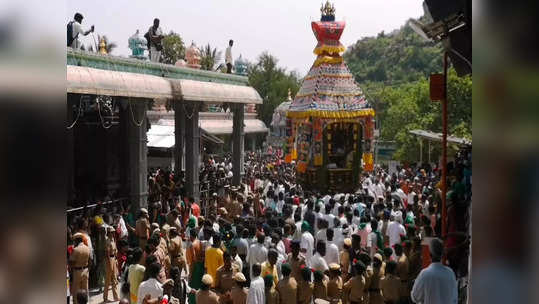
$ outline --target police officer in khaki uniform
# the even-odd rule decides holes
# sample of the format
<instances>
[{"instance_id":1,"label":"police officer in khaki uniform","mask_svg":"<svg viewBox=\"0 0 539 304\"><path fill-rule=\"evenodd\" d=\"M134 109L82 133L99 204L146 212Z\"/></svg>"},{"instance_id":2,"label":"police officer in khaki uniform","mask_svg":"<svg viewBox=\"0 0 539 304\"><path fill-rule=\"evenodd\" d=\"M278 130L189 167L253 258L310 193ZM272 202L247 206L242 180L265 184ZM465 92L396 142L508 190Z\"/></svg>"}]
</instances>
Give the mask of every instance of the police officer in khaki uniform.
<instances>
[{"instance_id":1,"label":"police officer in khaki uniform","mask_svg":"<svg viewBox=\"0 0 539 304\"><path fill-rule=\"evenodd\" d=\"M88 247L83 242L83 234L79 233L75 233L73 236L74 248L69 260L73 276L72 290L72 294L76 295L80 290L88 291L88 281L89 275L88 264L90 256L90 251ZM77 304L77 299L78 298L74 297L74 303Z\"/></svg>"},{"instance_id":2,"label":"police officer in khaki uniform","mask_svg":"<svg viewBox=\"0 0 539 304\"><path fill-rule=\"evenodd\" d=\"M248 292L248 288L245 287L246 281L246 279L243 273L239 272L237 272L234 276L234 285L231 291L230 296L233 304L246 304Z\"/></svg>"},{"instance_id":3,"label":"police officer in khaki uniform","mask_svg":"<svg viewBox=\"0 0 539 304\"><path fill-rule=\"evenodd\" d=\"M396 261L397 263L396 274L400 277L401 281L401 300L402 298L406 299L410 297L409 280L409 262L407 256L404 254L403 249L401 244L398 243L394 245L394 250L397 257Z\"/></svg>"},{"instance_id":4,"label":"police officer in khaki uniform","mask_svg":"<svg viewBox=\"0 0 539 304\"><path fill-rule=\"evenodd\" d=\"M292 241L291 242L291 253L288 254L287 262L290 266L292 271L291 274L299 284L300 280L301 282L301 269L300 269L302 265L306 265L305 257L300 252L300 241L298 240L294 240Z\"/></svg>"},{"instance_id":5,"label":"police officer in khaki uniform","mask_svg":"<svg viewBox=\"0 0 539 304\"><path fill-rule=\"evenodd\" d=\"M340 304L343 302L341 301L342 295L343 281L341 275L341 270L340 265L332 262L329 266L329 279L327 287L327 295L328 299L331 304Z\"/></svg>"},{"instance_id":6,"label":"police officer in khaki uniform","mask_svg":"<svg viewBox=\"0 0 539 304\"><path fill-rule=\"evenodd\" d=\"M397 304L400 299L400 293L401 285L400 278L395 275L397 264L395 261L389 261L386 265L385 273L386 272L385 276L381 279L380 283L380 287L382 291L383 297L386 304Z\"/></svg>"},{"instance_id":7,"label":"police officer in khaki uniform","mask_svg":"<svg viewBox=\"0 0 539 304\"><path fill-rule=\"evenodd\" d=\"M341 271L342 275L341 275L343 283L344 282L346 282L349 278L350 263L351 263L350 259L350 255L349 253L351 246L352 243L350 238L345 238L343 243L343 248L340 253L340 257Z\"/></svg>"},{"instance_id":8,"label":"police officer in khaki uniform","mask_svg":"<svg viewBox=\"0 0 539 304\"><path fill-rule=\"evenodd\" d=\"M162 228L161 229L157 229L157 232L155 230L152 234L157 233L160 241L159 247L167 254L168 254L169 250L169 233L170 227L168 224L164 224Z\"/></svg>"},{"instance_id":9,"label":"police officer in khaki uniform","mask_svg":"<svg viewBox=\"0 0 539 304\"><path fill-rule=\"evenodd\" d=\"M372 260L368 254L364 252L363 252L359 254L359 259L365 266L366 264L366 269L364 273L363 272L363 276L365 279L365 283L364 294L362 303L367 304L369 304L369 297L368 286L370 286L372 277L373 275L373 269L371 265Z\"/></svg>"},{"instance_id":10,"label":"police officer in khaki uniform","mask_svg":"<svg viewBox=\"0 0 539 304\"><path fill-rule=\"evenodd\" d=\"M177 266L181 272L185 267L185 257L184 259L182 240L180 236L176 227L173 226L169 228L170 241L168 249L172 267Z\"/></svg>"},{"instance_id":11,"label":"police officer in khaki uniform","mask_svg":"<svg viewBox=\"0 0 539 304\"><path fill-rule=\"evenodd\" d=\"M230 304L232 301L230 295L233 285L233 278L238 269L233 267L232 260L229 252L224 252L223 257L224 264L217 269L216 274L215 290L220 293L220 303L225 304Z\"/></svg>"},{"instance_id":12,"label":"police officer in khaki uniform","mask_svg":"<svg viewBox=\"0 0 539 304\"><path fill-rule=\"evenodd\" d=\"M297 304L297 298L298 286L297 282L295 278L290 275L292 270L290 264L286 263L281 265L281 272L283 277L278 283L276 288L279 293L280 297L280 304Z\"/></svg>"},{"instance_id":13,"label":"police officer in khaki uniform","mask_svg":"<svg viewBox=\"0 0 539 304\"><path fill-rule=\"evenodd\" d=\"M150 225L148 212L146 208L141 208L138 220L136 222L135 229L135 233L138 238L139 242L139 246L144 252L146 245L146 244L150 236Z\"/></svg>"},{"instance_id":14,"label":"police officer in khaki uniform","mask_svg":"<svg viewBox=\"0 0 539 304\"><path fill-rule=\"evenodd\" d=\"M316 272L315 270L313 277L314 277L313 298L316 299L326 299L327 301L327 284L329 279L325 276L323 272L322 272L318 270Z\"/></svg>"},{"instance_id":15,"label":"police officer in khaki uniform","mask_svg":"<svg viewBox=\"0 0 539 304\"><path fill-rule=\"evenodd\" d=\"M347 282L343 285L345 302L352 304L358 304L362 303L365 297L364 291L365 285L365 279L364 275L366 268L365 264L361 261L357 261L353 266L355 275Z\"/></svg>"},{"instance_id":16,"label":"police officer in khaki uniform","mask_svg":"<svg viewBox=\"0 0 539 304\"><path fill-rule=\"evenodd\" d=\"M174 227L177 229L181 229L181 225L179 217L179 213L177 209L172 209L166 216L166 222L170 227Z\"/></svg>"},{"instance_id":17,"label":"police officer in khaki uniform","mask_svg":"<svg viewBox=\"0 0 539 304\"><path fill-rule=\"evenodd\" d=\"M372 273L369 284L367 287L367 290L369 294L369 304L384 304L384 299L383 299L380 287L380 282L382 277L381 270L382 263L383 259L379 253L375 253L373 258L372 266L373 264Z\"/></svg>"},{"instance_id":18,"label":"police officer in khaki uniform","mask_svg":"<svg viewBox=\"0 0 539 304\"><path fill-rule=\"evenodd\" d=\"M157 261L161 266L160 272L158 276L158 280L162 283L165 281L170 270L170 259L167 253L165 253L159 245L159 240L157 236L153 236L148 240L148 244L152 253L157 259Z\"/></svg>"},{"instance_id":19,"label":"police officer in khaki uniform","mask_svg":"<svg viewBox=\"0 0 539 304\"><path fill-rule=\"evenodd\" d=\"M232 212L232 218L234 218L237 216L241 216L243 207L243 202L244 200L242 195L241 194L237 196L237 200L233 201L232 209L231 214Z\"/></svg>"},{"instance_id":20,"label":"police officer in khaki uniform","mask_svg":"<svg viewBox=\"0 0 539 304\"><path fill-rule=\"evenodd\" d=\"M117 248L116 243L114 239L114 233L115 231L113 227L109 226L107 228L107 237L105 247L105 277L104 292L103 296L104 302L107 302L109 290L109 286L112 290L114 301L120 301L117 293L118 275L117 262L116 258L117 254Z\"/></svg>"},{"instance_id":21,"label":"police officer in khaki uniform","mask_svg":"<svg viewBox=\"0 0 539 304\"><path fill-rule=\"evenodd\" d=\"M266 302L266 304L279 304L279 295L278 291L274 288L274 280L273 275L269 274L267 274L264 278L265 291L264 291Z\"/></svg>"},{"instance_id":22,"label":"police officer in khaki uniform","mask_svg":"<svg viewBox=\"0 0 539 304\"><path fill-rule=\"evenodd\" d=\"M311 270L303 264L300 268L301 279L298 283L298 299L297 304L310 304L312 300L314 286L311 282Z\"/></svg>"},{"instance_id":23,"label":"police officer in khaki uniform","mask_svg":"<svg viewBox=\"0 0 539 304\"><path fill-rule=\"evenodd\" d=\"M199 304L218 304L219 302L219 296L214 292L210 290L211 285L213 284L213 280L211 276L212 275L206 274L202 277L202 283L200 289L197 291L196 296L196 303Z\"/></svg>"}]
</instances>

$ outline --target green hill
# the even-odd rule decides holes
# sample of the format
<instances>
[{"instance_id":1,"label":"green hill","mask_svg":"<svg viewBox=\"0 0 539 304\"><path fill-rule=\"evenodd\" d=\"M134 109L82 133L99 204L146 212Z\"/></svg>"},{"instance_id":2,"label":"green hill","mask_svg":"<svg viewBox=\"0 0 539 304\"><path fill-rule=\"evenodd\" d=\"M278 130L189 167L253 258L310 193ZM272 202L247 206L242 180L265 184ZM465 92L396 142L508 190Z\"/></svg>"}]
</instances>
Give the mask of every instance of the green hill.
<instances>
[{"instance_id":1,"label":"green hill","mask_svg":"<svg viewBox=\"0 0 539 304\"><path fill-rule=\"evenodd\" d=\"M441 133L441 110L440 103L430 101L428 77L431 73L442 73L443 51L441 45L425 41L405 24L399 29L387 34L382 32L375 37L368 37L358 40L354 45L350 46L344 55L345 61L358 83L365 93L370 103L376 112L376 124L380 132L380 140L396 142L397 148L394 158L398 160L412 162L417 161L419 157L419 144L417 138L408 132L413 129L423 129ZM470 76L462 77L457 77L456 72L451 68L448 76L448 128L451 135L471 138L472 96L472 80ZM433 162L440 153L439 145L434 145L432 155ZM424 144L424 156L428 153Z\"/></svg>"},{"instance_id":2,"label":"green hill","mask_svg":"<svg viewBox=\"0 0 539 304\"><path fill-rule=\"evenodd\" d=\"M430 74L441 70L442 64L442 49L440 45L425 41L408 26L404 25L399 29L387 34L383 32L376 37L368 37L360 39L354 44L348 48L344 55L345 61L359 84L371 82L399 83L403 82L414 81L422 77L426 77Z\"/></svg>"}]
</instances>

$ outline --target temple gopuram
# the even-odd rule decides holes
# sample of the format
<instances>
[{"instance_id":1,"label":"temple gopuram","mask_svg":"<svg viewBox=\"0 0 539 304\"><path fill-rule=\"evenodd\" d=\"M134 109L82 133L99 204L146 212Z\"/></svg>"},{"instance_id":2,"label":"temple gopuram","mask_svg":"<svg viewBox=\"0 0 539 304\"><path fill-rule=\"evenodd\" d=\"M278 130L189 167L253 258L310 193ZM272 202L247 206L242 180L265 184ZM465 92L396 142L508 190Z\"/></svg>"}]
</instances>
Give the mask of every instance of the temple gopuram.
<instances>
[{"instance_id":1,"label":"temple gopuram","mask_svg":"<svg viewBox=\"0 0 539 304\"><path fill-rule=\"evenodd\" d=\"M286 148L286 162L296 161L297 177L304 188L316 191L345 192L356 191L359 185L361 171L373 171L373 154L374 112L344 61L342 55L346 48L339 40L345 27L345 21L335 21L335 7L328 1L321 9L321 20L310 24L318 43L313 52L317 57L305 78L287 113L288 121L287 131L290 136Z\"/></svg>"}]
</instances>

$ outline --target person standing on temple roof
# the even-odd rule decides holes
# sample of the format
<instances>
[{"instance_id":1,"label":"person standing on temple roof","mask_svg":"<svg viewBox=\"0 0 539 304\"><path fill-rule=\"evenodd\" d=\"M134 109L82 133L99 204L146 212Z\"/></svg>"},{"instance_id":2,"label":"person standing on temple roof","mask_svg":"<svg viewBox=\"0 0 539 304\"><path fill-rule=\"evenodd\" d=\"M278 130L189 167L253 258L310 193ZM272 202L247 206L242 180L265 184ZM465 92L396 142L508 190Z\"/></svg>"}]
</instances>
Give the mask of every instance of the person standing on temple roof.
<instances>
[{"instance_id":1,"label":"person standing on temple roof","mask_svg":"<svg viewBox=\"0 0 539 304\"><path fill-rule=\"evenodd\" d=\"M77 12L74 16L74 20L69 22L67 26L67 46L77 50L81 48L82 44L79 38L80 33L85 36L94 31L94 25L92 25L90 29L86 31L83 30L82 25L83 15Z\"/></svg>"},{"instance_id":2,"label":"person standing on temple roof","mask_svg":"<svg viewBox=\"0 0 539 304\"><path fill-rule=\"evenodd\" d=\"M229 45L226 49L225 56L225 61L227 68L227 73L230 74L232 73L232 63L233 65L232 53L231 49L233 45L233 40L229 40Z\"/></svg>"},{"instance_id":3,"label":"person standing on temple roof","mask_svg":"<svg viewBox=\"0 0 539 304\"><path fill-rule=\"evenodd\" d=\"M162 40L164 37L163 33L159 25L161 21L156 17L153 22L153 26L150 27L145 37L148 41L150 52L150 60L153 62L160 62L161 53L162 49Z\"/></svg>"}]
</instances>

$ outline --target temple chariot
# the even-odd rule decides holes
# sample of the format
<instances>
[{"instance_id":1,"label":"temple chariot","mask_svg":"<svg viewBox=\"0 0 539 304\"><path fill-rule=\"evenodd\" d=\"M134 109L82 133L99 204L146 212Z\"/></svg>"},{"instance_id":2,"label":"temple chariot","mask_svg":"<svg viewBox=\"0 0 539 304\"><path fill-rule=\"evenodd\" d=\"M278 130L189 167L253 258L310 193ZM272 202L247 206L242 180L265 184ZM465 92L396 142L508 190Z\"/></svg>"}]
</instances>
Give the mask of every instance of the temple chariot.
<instances>
[{"instance_id":1,"label":"temple chariot","mask_svg":"<svg viewBox=\"0 0 539 304\"><path fill-rule=\"evenodd\" d=\"M352 192L359 188L361 171L373 171L373 154L374 112L344 61L341 54L346 50L339 40L345 27L345 21L335 21L335 7L328 1L321 9L321 20L312 22L311 26L318 43L314 50L317 57L305 78L299 91L290 105L287 114L287 135L289 135L285 150L287 162L295 161L298 180L305 189L326 192Z\"/></svg>"}]
</instances>

